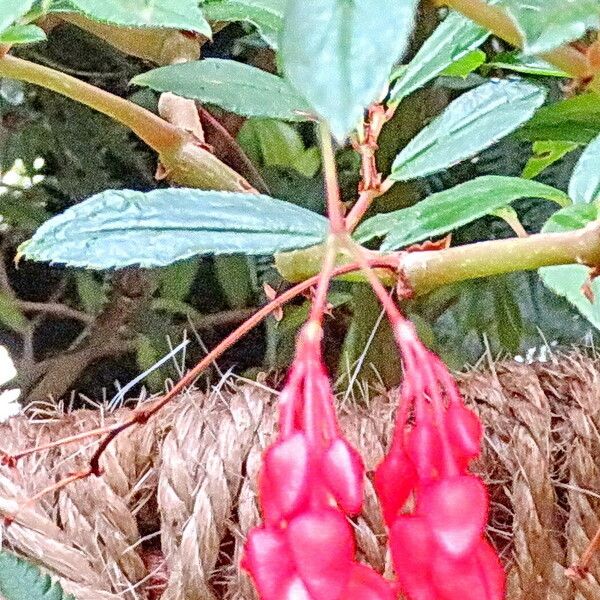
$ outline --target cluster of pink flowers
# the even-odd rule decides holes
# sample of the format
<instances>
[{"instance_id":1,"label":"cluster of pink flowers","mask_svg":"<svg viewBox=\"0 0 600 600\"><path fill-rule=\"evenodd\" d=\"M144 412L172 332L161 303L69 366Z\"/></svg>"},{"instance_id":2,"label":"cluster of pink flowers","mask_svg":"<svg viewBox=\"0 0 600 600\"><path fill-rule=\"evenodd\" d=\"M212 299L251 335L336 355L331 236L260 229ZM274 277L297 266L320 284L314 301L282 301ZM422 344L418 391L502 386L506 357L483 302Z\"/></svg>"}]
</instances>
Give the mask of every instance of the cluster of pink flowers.
<instances>
[{"instance_id":1,"label":"cluster of pink flowers","mask_svg":"<svg viewBox=\"0 0 600 600\"><path fill-rule=\"evenodd\" d=\"M299 336L297 355L280 398L279 438L265 453L258 487L264 524L249 532L243 564L252 577L262 600L393 600L400 593L410 600L501 600L504 595L504 574L495 551L483 537L490 502L482 481L468 472L468 463L479 454L482 431L477 416L465 407L452 377L441 360L422 345L408 320L396 323L395 332L402 354L405 371L394 439L389 452L375 472L375 485L389 532L390 545L397 581L389 582L371 568L356 562L354 537L348 519L362 510L364 469L360 456L343 437L338 426L330 382L321 358L321 328L310 320Z\"/></svg>"}]
</instances>

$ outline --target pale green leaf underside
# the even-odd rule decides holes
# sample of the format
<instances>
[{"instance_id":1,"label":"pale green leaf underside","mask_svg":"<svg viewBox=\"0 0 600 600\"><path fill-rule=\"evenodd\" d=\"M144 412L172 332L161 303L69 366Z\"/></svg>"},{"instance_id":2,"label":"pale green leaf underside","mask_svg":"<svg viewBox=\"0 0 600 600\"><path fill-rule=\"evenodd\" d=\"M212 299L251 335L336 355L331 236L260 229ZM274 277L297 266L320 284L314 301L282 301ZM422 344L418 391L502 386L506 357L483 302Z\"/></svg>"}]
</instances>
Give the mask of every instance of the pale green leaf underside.
<instances>
[{"instance_id":1,"label":"pale green leaf underside","mask_svg":"<svg viewBox=\"0 0 600 600\"><path fill-rule=\"evenodd\" d=\"M53 10L64 11L75 10L94 20L120 26L136 28L173 28L201 33L209 38L212 34L210 25L203 15L196 0L59 0Z\"/></svg>"},{"instance_id":2,"label":"pale green leaf underside","mask_svg":"<svg viewBox=\"0 0 600 600\"><path fill-rule=\"evenodd\" d=\"M600 199L600 136L597 136L586 148L579 159L573 172L569 184L569 195L574 203L590 203Z\"/></svg>"},{"instance_id":3,"label":"pale green leaf underside","mask_svg":"<svg viewBox=\"0 0 600 600\"><path fill-rule=\"evenodd\" d=\"M600 28L600 2L596 0L502 0L501 4L515 23L523 38L525 51L532 54L540 54L577 39L583 36L587 30Z\"/></svg>"},{"instance_id":4,"label":"pale green leaf underside","mask_svg":"<svg viewBox=\"0 0 600 600\"><path fill-rule=\"evenodd\" d=\"M305 120L309 118L310 108L306 102L285 79L237 61L220 59L206 59L197 61L162 67L140 74L133 79L132 83L162 92L169 91L181 96L216 105L229 111L248 117L268 117L286 120Z\"/></svg>"},{"instance_id":5,"label":"pale green leaf underside","mask_svg":"<svg viewBox=\"0 0 600 600\"><path fill-rule=\"evenodd\" d=\"M3 550L0 554L0 596L6 600L75 600L74 596L65 594L59 583L53 583L50 577L44 574L34 565Z\"/></svg>"},{"instance_id":6,"label":"pale green leaf underside","mask_svg":"<svg viewBox=\"0 0 600 600\"><path fill-rule=\"evenodd\" d=\"M408 64L400 77L396 82L391 93L392 102L398 102L433 79L454 63L482 44L489 35L488 31L456 12L451 12L426 40L415 56Z\"/></svg>"},{"instance_id":7,"label":"pale green leaf underside","mask_svg":"<svg viewBox=\"0 0 600 600\"><path fill-rule=\"evenodd\" d=\"M374 216L360 225L354 236L362 243L374 238L384 237L381 249L385 251L394 250L425 239L441 235L482 217L520 198L543 198L562 204L569 202L565 193L552 187L538 182L517 178L501 176L483 176L435 194L410 207L389 213Z\"/></svg>"},{"instance_id":8,"label":"pale green leaf underside","mask_svg":"<svg viewBox=\"0 0 600 600\"><path fill-rule=\"evenodd\" d=\"M277 48L279 34L283 26L283 16L287 0L213 0L205 3L202 7L205 17L211 21L223 21L227 22L238 21L246 21L252 23L271 47Z\"/></svg>"},{"instance_id":9,"label":"pale green leaf underside","mask_svg":"<svg viewBox=\"0 0 600 600\"><path fill-rule=\"evenodd\" d=\"M2 32L27 13L31 8L33 6L34 0L1 0L0 5L0 32Z\"/></svg>"},{"instance_id":10,"label":"pale green leaf underside","mask_svg":"<svg viewBox=\"0 0 600 600\"><path fill-rule=\"evenodd\" d=\"M303 93L316 112L327 121L337 139L342 140L359 123L365 108L384 94L391 70L404 51L411 34L417 0L290 0L285 15L281 46L284 69L292 84Z\"/></svg>"},{"instance_id":11,"label":"pale green leaf underside","mask_svg":"<svg viewBox=\"0 0 600 600\"><path fill-rule=\"evenodd\" d=\"M46 39L45 33L39 26L28 24L17 24L8 28L1 33L0 34L0 44L14 45L32 43L38 42Z\"/></svg>"},{"instance_id":12,"label":"pale green leaf underside","mask_svg":"<svg viewBox=\"0 0 600 600\"><path fill-rule=\"evenodd\" d=\"M473 156L512 132L529 119L543 102L545 97L545 91L536 85L521 81L510 81L502 80L489 82L462 95L454 101L431 123L420 132L401 152L394 161L390 177L394 180L403 181L425 176L447 168Z\"/></svg>"},{"instance_id":13,"label":"pale green leaf underside","mask_svg":"<svg viewBox=\"0 0 600 600\"><path fill-rule=\"evenodd\" d=\"M19 252L29 259L97 269L116 268L132 265L147 267L161 266L196 255L236 254L267 255L321 243L326 238L327 220L322 216L295 205L262 195L182 189L161 189L146 193L128 190L110 190L96 195L44 223L29 240L20 247Z\"/></svg>"},{"instance_id":14,"label":"pale green leaf underside","mask_svg":"<svg viewBox=\"0 0 600 600\"><path fill-rule=\"evenodd\" d=\"M539 273L545 285L558 295L564 297L580 311L596 328L600 329L600 278L593 279L591 286L595 301L591 302L582 291L582 287L588 280L590 272L586 266L580 265L565 265L559 266L546 267L539 269ZM596 220L600 217L597 205L593 204L578 204L564 208L553 215L541 231L545 232L561 232L577 230Z\"/></svg>"}]
</instances>

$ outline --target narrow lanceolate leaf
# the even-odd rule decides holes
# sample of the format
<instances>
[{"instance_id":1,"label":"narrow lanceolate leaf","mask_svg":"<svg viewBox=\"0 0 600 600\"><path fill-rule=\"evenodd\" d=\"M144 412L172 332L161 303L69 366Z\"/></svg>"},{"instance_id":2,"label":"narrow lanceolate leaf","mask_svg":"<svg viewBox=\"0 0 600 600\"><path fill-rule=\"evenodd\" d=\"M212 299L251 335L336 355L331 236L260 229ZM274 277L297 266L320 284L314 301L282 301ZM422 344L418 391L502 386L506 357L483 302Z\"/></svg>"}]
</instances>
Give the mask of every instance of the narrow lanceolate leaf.
<instances>
[{"instance_id":1,"label":"narrow lanceolate leaf","mask_svg":"<svg viewBox=\"0 0 600 600\"><path fill-rule=\"evenodd\" d=\"M547 287L560 296L564 297L576 307L596 328L600 329L600 278L595 278L589 282L590 269L580 264L559 266L545 267L539 270L542 280ZM553 215L543 227L542 232L561 232L577 230L600 218L599 210L597 204L577 204L562 209ZM584 292L584 287L588 282L594 299L588 298Z\"/></svg>"},{"instance_id":2,"label":"narrow lanceolate leaf","mask_svg":"<svg viewBox=\"0 0 600 600\"><path fill-rule=\"evenodd\" d=\"M13 45L33 43L46 39L45 33L39 26L28 24L18 24L10 27L0 33L0 44Z\"/></svg>"},{"instance_id":3,"label":"narrow lanceolate leaf","mask_svg":"<svg viewBox=\"0 0 600 600\"><path fill-rule=\"evenodd\" d=\"M568 192L570 197L574 203L590 203L600 199L600 136L597 136L587 147L582 154L578 161L570 179Z\"/></svg>"},{"instance_id":4,"label":"narrow lanceolate leaf","mask_svg":"<svg viewBox=\"0 0 600 600\"><path fill-rule=\"evenodd\" d=\"M271 47L277 48L279 34L283 26L283 16L287 0L212 0L205 3L202 7L205 17L211 21L220 21L224 22L245 21L252 23Z\"/></svg>"},{"instance_id":5,"label":"narrow lanceolate leaf","mask_svg":"<svg viewBox=\"0 0 600 600\"><path fill-rule=\"evenodd\" d=\"M577 39L583 36L587 30L600 28L600 3L596 0L502 0L501 4L515 23L523 38L524 48L528 53L537 54L547 52L559 46Z\"/></svg>"},{"instance_id":6,"label":"narrow lanceolate leaf","mask_svg":"<svg viewBox=\"0 0 600 600\"><path fill-rule=\"evenodd\" d=\"M124 267L132 264L147 267L161 266L196 255L232 254L263 255L310 246L322 242L326 237L327 223L325 217L291 204L262 195L182 189L158 189L147 193L128 190L110 190L96 195L44 223L29 241L23 243L18 252L29 259L99 269Z\"/></svg>"},{"instance_id":7,"label":"narrow lanceolate leaf","mask_svg":"<svg viewBox=\"0 0 600 600\"><path fill-rule=\"evenodd\" d=\"M417 0L290 0L287 6L281 43L284 70L293 84L307 99L317 113L328 122L334 135L341 141L358 124L366 107L384 94L391 69L403 53L411 34Z\"/></svg>"},{"instance_id":8,"label":"narrow lanceolate leaf","mask_svg":"<svg viewBox=\"0 0 600 600\"><path fill-rule=\"evenodd\" d=\"M244 116L269 117L287 120L306 120L311 110L306 102L285 79L237 61L218 59L206 59L184 63L158 68L136 76L131 82L141 86L146 86L161 92L171 92L184 97L215 105Z\"/></svg>"},{"instance_id":9,"label":"narrow lanceolate leaf","mask_svg":"<svg viewBox=\"0 0 600 600\"><path fill-rule=\"evenodd\" d=\"M34 565L10 553L2 551L0 555L0 595L6 600L75 600L73 596L65 593L59 583L53 582L49 576L44 574Z\"/></svg>"},{"instance_id":10,"label":"narrow lanceolate leaf","mask_svg":"<svg viewBox=\"0 0 600 600\"><path fill-rule=\"evenodd\" d=\"M427 39L415 56L406 67L401 76L394 85L391 94L391 101L397 103L414 91L420 88L440 74L451 65L481 45L489 35L489 31L477 25L470 20L455 12L451 12L448 16L434 31Z\"/></svg>"},{"instance_id":11,"label":"narrow lanceolate leaf","mask_svg":"<svg viewBox=\"0 0 600 600\"><path fill-rule=\"evenodd\" d=\"M533 141L554 140L560 140L578 143L587 143L600 134L600 94L590 92L551 104L540 109L532 119L518 133L519 137Z\"/></svg>"},{"instance_id":12,"label":"narrow lanceolate leaf","mask_svg":"<svg viewBox=\"0 0 600 600\"><path fill-rule=\"evenodd\" d=\"M390 178L394 180L401 181L422 177L450 167L490 146L517 128L531 117L535 111L544 102L545 92L540 87L526 82L505 80L485 84L462 95L448 106L445 111L419 133L402 151L394 161Z\"/></svg>"},{"instance_id":13,"label":"narrow lanceolate leaf","mask_svg":"<svg viewBox=\"0 0 600 600\"><path fill-rule=\"evenodd\" d=\"M488 67L512 71L530 75L545 76L568 78L568 74L558 69L545 61L534 56L526 56L518 52L506 52L496 55L494 61L487 64Z\"/></svg>"},{"instance_id":14,"label":"narrow lanceolate leaf","mask_svg":"<svg viewBox=\"0 0 600 600\"><path fill-rule=\"evenodd\" d=\"M208 37L211 37L211 28L200 10L197 0L170 0L166 1L150 0L58 0L59 10L73 10L81 13L90 18L101 22L128 27L139 28L151 27L158 28L175 28L200 33ZM54 6L52 10L57 10Z\"/></svg>"},{"instance_id":15,"label":"narrow lanceolate leaf","mask_svg":"<svg viewBox=\"0 0 600 600\"><path fill-rule=\"evenodd\" d=\"M568 153L574 150L578 147L577 143L565 141L544 140L534 142L533 147L533 155L528 161L522 173L522 177L529 179L538 175L551 165L559 160Z\"/></svg>"},{"instance_id":16,"label":"narrow lanceolate leaf","mask_svg":"<svg viewBox=\"0 0 600 600\"><path fill-rule=\"evenodd\" d=\"M34 0L2 0L0 3L0 32L5 30L17 20L19 19L29 11L33 5Z\"/></svg>"},{"instance_id":17,"label":"narrow lanceolate leaf","mask_svg":"<svg viewBox=\"0 0 600 600\"><path fill-rule=\"evenodd\" d=\"M535 181L503 176L483 176L435 194L410 207L389 213L377 215L369 219L358 227L355 236L361 243L374 238L384 238L381 249L385 251L397 249L427 238L441 235L486 215L520 198L544 198L563 205L569 202L565 193L555 188Z\"/></svg>"}]
</instances>

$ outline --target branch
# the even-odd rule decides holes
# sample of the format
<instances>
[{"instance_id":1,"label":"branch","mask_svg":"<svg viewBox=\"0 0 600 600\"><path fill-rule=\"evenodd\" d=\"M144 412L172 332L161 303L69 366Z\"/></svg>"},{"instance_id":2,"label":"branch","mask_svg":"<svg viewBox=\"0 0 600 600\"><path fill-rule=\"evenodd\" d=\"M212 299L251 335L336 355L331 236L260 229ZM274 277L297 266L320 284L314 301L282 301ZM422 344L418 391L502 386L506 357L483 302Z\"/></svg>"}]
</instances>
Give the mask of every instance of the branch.
<instances>
[{"instance_id":1,"label":"branch","mask_svg":"<svg viewBox=\"0 0 600 600\"><path fill-rule=\"evenodd\" d=\"M399 267L416 294L423 294L441 286L465 280L520 271L534 270L546 266L575 264L600 265L600 222L595 222L580 230L562 233L548 233L531 235L526 238L515 238L487 241L435 251L405 252L397 254ZM285 279L293 282L303 280L319 272L324 253L324 246L317 246L304 250L279 254L275 258L276 267ZM344 253L338 255L338 264L346 264L353 259ZM381 276L384 283L391 284L395 281L389 276ZM370 253L370 258L386 258L382 254Z\"/></svg>"},{"instance_id":2,"label":"branch","mask_svg":"<svg viewBox=\"0 0 600 600\"><path fill-rule=\"evenodd\" d=\"M61 318L77 320L86 324L91 324L94 320L93 316L60 303L54 302L35 302L15 299L15 304L24 312L37 313L41 313Z\"/></svg>"},{"instance_id":3,"label":"branch","mask_svg":"<svg viewBox=\"0 0 600 600\"><path fill-rule=\"evenodd\" d=\"M498 37L517 47L522 48L523 44L523 39L512 19L499 7L487 4L485 0L440 0L438 4L444 4L461 13L476 23L489 30ZM586 79L593 75L588 61L585 55L569 45L565 45L549 52L539 55L545 60L575 78Z\"/></svg>"}]
</instances>

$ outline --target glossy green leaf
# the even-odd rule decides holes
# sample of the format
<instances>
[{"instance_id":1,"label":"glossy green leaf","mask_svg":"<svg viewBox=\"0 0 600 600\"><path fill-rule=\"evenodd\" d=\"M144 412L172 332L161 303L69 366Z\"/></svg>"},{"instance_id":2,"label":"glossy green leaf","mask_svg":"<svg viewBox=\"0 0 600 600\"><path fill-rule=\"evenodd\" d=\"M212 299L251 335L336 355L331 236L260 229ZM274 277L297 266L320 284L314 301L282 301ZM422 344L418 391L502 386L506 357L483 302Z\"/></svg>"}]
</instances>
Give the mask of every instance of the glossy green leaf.
<instances>
[{"instance_id":1,"label":"glossy green leaf","mask_svg":"<svg viewBox=\"0 0 600 600\"><path fill-rule=\"evenodd\" d=\"M219 106L227 110L244 116L269 117L287 120L305 120L308 116L310 109L305 100L282 78L246 64L236 61L220 59L205 59L202 60L162 67L140 74L133 79L132 83L162 92L171 92L184 97Z\"/></svg>"},{"instance_id":2,"label":"glossy green leaf","mask_svg":"<svg viewBox=\"0 0 600 600\"><path fill-rule=\"evenodd\" d=\"M482 44L489 37L489 32L458 13L451 12L426 40L415 56L402 71L400 78L396 82L391 93L391 101L397 103L414 91L422 87L454 63L460 60Z\"/></svg>"},{"instance_id":3,"label":"glossy green leaf","mask_svg":"<svg viewBox=\"0 0 600 600\"><path fill-rule=\"evenodd\" d=\"M357 126L366 107L384 94L391 70L404 51L410 38L417 4L416 0L290 0L287 6L281 43L284 70L292 83L307 99L316 112L327 121L336 138L341 141Z\"/></svg>"},{"instance_id":4,"label":"glossy green leaf","mask_svg":"<svg viewBox=\"0 0 600 600\"><path fill-rule=\"evenodd\" d=\"M23 16L30 10L34 3L34 0L1 0L0 7L0 32L2 32Z\"/></svg>"},{"instance_id":5,"label":"glossy green leaf","mask_svg":"<svg viewBox=\"0 0 600 600\"><path fill-rule=\"evenodd\" d=\"M75 600L74 596L65 594L59 582L53 582L49 575L43 574L37 566L3 550L0 554L0 594L4 600Z\"/></svg>"},{"instance_id":6,"label":"glossy green leaf","mask_svg":"<svg viewBox=\"0 0 600 600\"><path fill-rule=\"evenodd\" d=\"M15 45L33 43L45 40L46 38L46 34L41 28L31 24L23 25L16 24L10 27L0 33L0 44Z\"/></svg>"},{"instance_id":7,"label":"glossy green leaf","mask_svg":"<svg viewBox=\"0 0 600 600\"><path fill-rule=\"evenodd\" d=\"M528 161L522 173L522 177L529 179L538 175L551 165L559 160L568 153L576 149L579 145L573 142L563 141L546 140L533 142L533 155Z\"/></svg>"},{"instance_id":8,"label":"glossy green leaf","mask_svg":"<svg viewBox=\"0 0 600 600\"><path fill-rule=\"evenodd\" d=\"M531 120L518 132L517 136L531 141L556 140L569 141L579 143L587 143L600 134L600 94L589 92L541 108Z\"/></svg>"},{"instance_id":9,"label":"glossy green leaf","mask_svg":"<svg viewBox=\"0 0 600 600\"><path fill-rule=\"evenodd\" d=\"M596 328L600 329L600 278L595 278L591 283L591 287L594 297L593 303L583 294L582 287L589 279L589 268L582 265L565 265L561 266L544 267L538 270L545 285L558 295L564 297L580 311ZM600 218L599 210L597 204L576 204L565 208L552 215L543 228L542 232L561 232L577 230Z\"/></svg>"},{"instance_id":10,"label":"glossy green leaf","mask_svg":"<svg viewBox=\"0 0 600 600\"><path fill-rule=\"evenodd\" d=\"M569 75L543 60L536 57L525 56L521 53L515 52L505 52L497 55L494 60L486 65L486 67L513 71L529 75L559 77L568 79Z\"/></svg>"},{"instance_id":11,"label":"glossy green leaf","mask_svg":"<svg viewBox=\"0 0 600 600\"><path fill-rule=\"evenodd\" d=\"M465 78L474 71L484 64L486 59L486 55L482 50L477 49L469 52L441 72L439 76L446 77L458 77Z\"/></svg>"},{"instance_id":12,"label":"glossy green leaf","mask_svg":"<svg viewBox=\"0 0 600 600\"><path fill-rule=\"evenodd\" d=\"M507 81L503 80L484 84L462 95L448 106L443 113L421 131L400 153L394 161L390 178L397 181L403 181L425 176L447 168L469 158L493 144L516 129L533 115L535 111L544 102L545 92L540 87L523 81Z\"/></svg>"},{"instance_id":13,"label":"glossy green leaf","mask_svg":"<svg viewBox=\"0 0 600 600\"><path fill-rule=\"evenodd\" d=\"M222 21L226 22L239 21L246 21L252 23L271 47L277 48L279 34L283 26L283 16L287 0L214 0L205 3L202 7L205 17L211 21Z\"/></svg>"},{"instance_id":14,"label":"glossy green leaf","mask_svg":"<svg viewBox=\"0 0 600 600\"><path fill-rule=\"evenodd\" d=\"M59 10L75 10L94 20L115 25L136 28L175 28L200 33L208 37L212 35L210 26L203 15L196 0L66 0L59 0Z\"/></svg>"},{"instance_id":15,"label":"glossy green leaf","mask_svg":"<svg viewBox=\"0 0 600 600\"><path fill-rule=\"evenodd\" d=\"M574 203L590 203L600 199L600 136L597 136L585 149L578 161L573 171L569 184L568 192L570 197Z\"/></svg>"},{"instance_id":16,"label":"glossy green leaf","mask_svg":"<svg viewBox=\"0 0 600 600\"><path fill-rule=\"evenodd\" d=\"M564 204L570 202L565 193L555 188L535 181L503 176L483 176L435 194L410 207L389 213L379 214L367 220L358 227L354 236L362 243L374 238L385 238L381 248L386 251L397 249L430 237L439 236L486 215L520 198L542 198Z\"/></svg>"},{"instance_id":17,"label":"glossy green leaf","mask_svg":"<svg viewBox=\"0 0 600 600\"><path fill-rule=\"evenodd\" d=\"M197 255L229 254L266 255L321 243L326 237L327 221L324 217L300 207L262 195L182 189L159 189L146 193L128 190L110 190L96 195L44 223L30 240L21 245L19 253L29 259L99 269L139 265L143 267L162 266Z\"/></svg>"},{"instance_id":18,"label":"glossy green leaf","mask_svg":"<svg viewBox=\"0 0 600 600\"><path fill-rule=\"evenodd\" d=\"M505 9L516 25L523 38L525 51L530 54L540 54L577 39L583 36L587 30L600 28L600 3L596 0L502 0L501 4Z\"/></svg>"}]
</instances>

